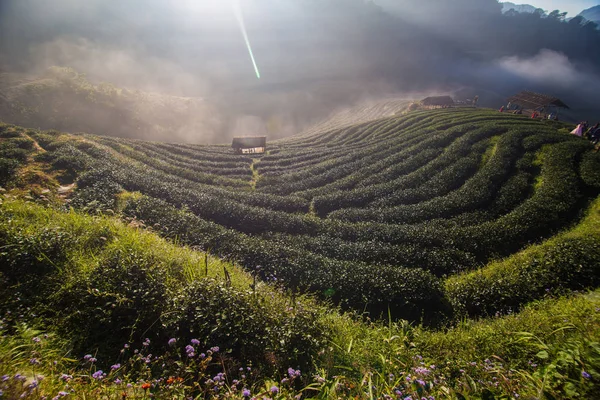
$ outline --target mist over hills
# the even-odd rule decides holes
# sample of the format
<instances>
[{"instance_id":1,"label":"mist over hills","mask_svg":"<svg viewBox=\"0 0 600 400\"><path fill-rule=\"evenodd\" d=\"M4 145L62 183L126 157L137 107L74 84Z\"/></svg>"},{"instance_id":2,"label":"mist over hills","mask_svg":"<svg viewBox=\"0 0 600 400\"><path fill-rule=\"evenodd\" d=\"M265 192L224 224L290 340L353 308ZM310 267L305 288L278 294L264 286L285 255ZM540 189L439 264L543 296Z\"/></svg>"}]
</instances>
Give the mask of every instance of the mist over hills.
<instances>
[{"instance_id":1,"label":"mist over hills","mask_svg":"<svg viewBox=\"0 0 600 400\"><path fill-rule=\"evenodd\" d=\"M581 12L579 15L589 21L591 21L595 23L600 24L600 5L597 6L593 7L592 7Z\"/></svg>"},{"instance_id":2,"label":"mist over hills","mask_svg":"<svg viewBox=\"0 0 600 400\"><path fill-rule=\"evenodd\" d=\"M502 10L503 12L507 12L511 10L511 9L521 13L532 13L536 11L537 10L541 10L541 9L528 4L517 4L510 2L503 2L502 5Z\"/></svg>"},{"instance_id":3,"label":"mist over hills","mask_svg":"<svg viewBox=\"0 0 600 400\"><path fill-rule=\"evenodd\" d=\"M222 143L239 134L266 134L274 138L292 135L329 115L357 103L387 96L410 97L415 93L451 93L467 89L480 93L482 105L499 106L498 101L521 89L554 93L579 112L572 117L594 119L595 105L600 98L600 36L597 30L581 24L582 18L566 22L560 14L502 14L502 5L494 0L424 1L300 0L252 0L236 3L207 0L178 2L174 5L160 0L107 3L96 0L85 2L62 0L50 3L39 0L11 0L0 3L0 67L5 73L0 94L0 103L17 102L25 107L0 106L0 119L27 125L28 121L65 130L86 130L93 133L123 135L129 126L140 127L126 136L204 143ZM95 87L106 81L123 93L143 93L143 97L167 96L158 103L167 104L176 98L191 107L167 117L146 102L115 101L112 108L102 105L101 117L70 123L73 116L51 120L44 111L36 114L40 101L28 97L18 79L33 82L46 79L48 68L55 66L72 68ZM257 80L233 6L238 3L261 75ZM45 104L50 108L53 85L45 85ZM64 89L58 97L63 105L77 100L67 98ZM123 128L117 130L103 122L108 118ZM90 109L96 109L98 102L89 102ZM53 114L63 114L59 108L53 107ZM29 108L25 116L18 111Z\"/></svg>"}]
</instances>

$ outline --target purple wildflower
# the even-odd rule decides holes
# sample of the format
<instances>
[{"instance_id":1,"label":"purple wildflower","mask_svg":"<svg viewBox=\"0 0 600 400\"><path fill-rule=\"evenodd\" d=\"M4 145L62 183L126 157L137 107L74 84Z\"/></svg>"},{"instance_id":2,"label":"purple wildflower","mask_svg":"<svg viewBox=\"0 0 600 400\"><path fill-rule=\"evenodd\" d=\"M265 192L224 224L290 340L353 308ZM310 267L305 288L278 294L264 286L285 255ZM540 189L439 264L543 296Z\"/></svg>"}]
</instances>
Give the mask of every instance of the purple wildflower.
<instances>
[{"instance_id":1,"label":"purple wildflower","mask_svg":"<svg viewBox=\"0 0 600 400\"><path fill-rule=\"evenodd\" d=\"M245 397L250 397L251 393L247 388L244 388L242 392L242 396Z\"/></svg>"},{"instance_id":2,"label":"purple wildflower","mask_svg":"<svg viewBox=\"0 0 600 400\"><path fill-rule=\"evenodd\" d=\"M40 361L36 358L32 358L29 360L30 364L35 365L40 364Z\"/></svg>"},{"instance_id":3,"label":"purple wildflower","mask_svg":"<svg viewBox=\"0 0 600 400\"><path fill-rule=\"evenodd\" d=\"M116 364L115 364L111 366L111 370L116 370L120 368L121 366L122 365L118 363Z\"/></svg>"},{"instance_id":4,"label":"purple wildflower","mask_svg":"<svg viewBox=\"0 0 600 400\"><path fill-rule=\"evenodd\" d=\"M214 378L213 376L213 381L218 382L220 382L223 378L223 373L221 373L217 374Z\"/></svg>"},{"instance_id":5,"label":"purple wildflower","mask_svg":"<svg viewBox=\"0 0 600 400\"><path fill-rule=\"evenodd\" d=\"M66 382L70 381L73 378L72 375L62 374L60 378L62 380Z\"/></svg>"},{"instance_id":6,"label":"purple wildflower","mask_svg":"<svg viewBox=\"0 0 600 400\"><path fill-rule=\"evenodd\" d=\"M196 346L200 345L200 341L197 339L191 339L190 343L195 346Z\"/></svg>"},{"instance_id":7,"label":"purple wildflower","mask_svg":"<svg viewBox=\"0 0 600 400\"><path fill-rule=\"evenodd\" d=\"M187 345L185 349L186 352L188 357L193 357L195 354L195 350L193 346L189 345Z\"/></svg>"},{"instance_id":8,"label":"purple wildflower","mask_svg":"<svg viewBox=\"0 0 600 400\"><path fill-rule=\"evenodd\" d=\"M92 376L92 378L99 380L104 378L105 375L102 370L97 370Z\"/></svg>"},{"instance_id":9,"label":"purple wildflower","mask_svg":"<svg viewBox=\"0 0 600 400\"><path fill-rule=\"evenodd\" d=\"M288 374L291 379L296 378L301 376L301 374L300 370L295 370L292 368L288 368Z\"/></svg>"},{"instance_id":10,"label":"purple wildflower","mask_svg":"<svg viewBox=\"0 0 600 400\"><path fill-rule=\"evenodd\" d=\"M219 352L220 348L217 346L214 347L212 347L211 350L214 354L215 353Z\"/></svg>"},{"instance_id":11,"label":"purple wildflower","mask_svg":"<svg viewBox=\"0 0 600 400\"><path fill-rule=\"evenodd\" d=\"M38 343L42 340L38 337L34 337L32 340L33 342Z\"/></svg>"},{"instance_id":12,"label":"purple wildflower","mask_svg":"<svg viewBox=\"0 0 600 400\"><path fill-rule=\"evenodd\" d=\"M582 376L582 377L586 379L590 379L591 377L591 376L588 372L584 371L583 370L581 374Z\"/></svg>"},{"instance_id":13,"label":"purple wildflower","mask_svg":"<svg viewBox=\"0 0 600 400\"><path fill-rule=\"evenodd\" d=\"M176 345L177 340L176 338L172 338L168 340L168 345L172 347Z\"/></svg>"},{"instance_id":14,"label":"purple wildflower","mask_svg":"<svg viewBox=\"0 0 600 400\"><path fill-rule=\"evenodd\" d=\"M273 394L275 394L279 393L279 388L277 386L273 386L270 388L270 392Z\"/></svg>"},{"instance_id":15,"label":"purple wildflower","mask_svg":"<svg viewBox=\"0 0 600 400\"><path fill-rule=\"evenodd\" d=\"M54 396L52 400L57 400L63 397L69 396L67 395L70 393L63 391L62 391L58 392L58 393L55 397Z\"/></svg>"},{"instance_id":16,"label":"purple wildflower","mask_svg":"<svg viewBox=\"0 0 600 400\"><path fill-rule=\"evenodd\" d=\"M8 375L4 375L1 377L1 381L4 382L8 380L9 380L10 376Z\"/></svg>"},{"instance_id":17,"label":"purple wildflower","mask_svg":"<svg viewBox=\"0 0 600 400\"><path fill-rule=\"evenodd\" d=\"M122 380L118 378L116 379L115 379L114 383L118 385L122 383Z\"/></svg>"},{"instance_id":18,"label":"purple wildflower","mask_svg":"<svg viewBox=\"0 0 600 400\"><path fill-rule=\"evenodd\" d=\"M96 357L95 359L91 354L86 354L83 358L84 360L88 362L93 363L97 361Z\"/></svg>"}]
</instances>

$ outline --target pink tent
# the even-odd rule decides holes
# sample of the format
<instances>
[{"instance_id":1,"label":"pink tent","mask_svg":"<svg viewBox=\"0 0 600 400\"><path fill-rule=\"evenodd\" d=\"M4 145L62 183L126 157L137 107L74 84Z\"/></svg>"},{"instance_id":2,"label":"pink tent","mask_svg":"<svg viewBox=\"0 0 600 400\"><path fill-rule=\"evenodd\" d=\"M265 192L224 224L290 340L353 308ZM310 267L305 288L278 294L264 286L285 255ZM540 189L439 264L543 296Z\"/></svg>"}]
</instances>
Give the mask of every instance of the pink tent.
<instances>
[{"instance_id":1,"label":"pink tent","mask_svg":"<svg viewBox=\"0 0 600 400\"><path fill-rule=\"evenodd\" d=\"M570 133L576 135L580 137L583 135L583 128L582 124L580 124Z\"/></svg>"}]
</instances>

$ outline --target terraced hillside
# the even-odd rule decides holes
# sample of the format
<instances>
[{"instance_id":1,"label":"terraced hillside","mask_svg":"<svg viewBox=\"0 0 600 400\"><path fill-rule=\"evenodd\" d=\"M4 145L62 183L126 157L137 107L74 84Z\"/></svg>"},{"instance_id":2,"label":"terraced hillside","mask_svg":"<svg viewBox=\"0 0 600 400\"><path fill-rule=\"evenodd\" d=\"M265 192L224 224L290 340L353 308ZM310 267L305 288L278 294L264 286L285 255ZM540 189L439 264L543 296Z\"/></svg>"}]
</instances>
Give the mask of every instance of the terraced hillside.
<instances>
[{"instance_id":1,"label":"terraced hillside","mask_svg":"<svg viewBox=\"0 0 600 400\"><path fill-rule=\"evenodd\" d=\"M558 131L559 126L514 115L474 109L450 109L413 113L286 139L270 145L266 156L235 156L229 147L170 144L85 135L76 136L50 132L28 132L45 151L36 158L76 177L76 189L69 200L72 206L93 211L113 211L179 241L240 264L263 278L295 291L312 292L346 308L365 309L377 316L389 311L398 318L434 320L453 312L480 315L509 312L547 293L598 286L600 246L597 233L576 240L558 235L554 247L562 250L552 255L532 253L510 271L526 289L527 295L514 289L508 276L492 272L514 264L510 255L555 235L582 220L600 189L600 158L587 141ZM482 268L483 274L469 273Z\"/></svg>"}]
</instances>

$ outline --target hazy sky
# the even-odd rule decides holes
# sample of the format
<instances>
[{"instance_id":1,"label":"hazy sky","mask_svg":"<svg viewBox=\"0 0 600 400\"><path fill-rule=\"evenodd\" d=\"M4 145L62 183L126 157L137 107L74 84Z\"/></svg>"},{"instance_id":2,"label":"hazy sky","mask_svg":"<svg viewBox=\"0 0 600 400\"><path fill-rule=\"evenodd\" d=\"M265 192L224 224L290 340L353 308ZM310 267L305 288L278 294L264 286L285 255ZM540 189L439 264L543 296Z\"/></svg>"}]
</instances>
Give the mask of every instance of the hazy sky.
<instances>
[{"instance_id":1,"label":"hazy sky","mask_svg":"<svg viewBox=\"0 0 600 400\"><path fill-rule=\"evenodd\" d=\"M512 0L513 3L518 4L530 4L537 7L547 10L551 11L557 9L568 12L570 17L572 17L576 15L585 9L598 5L600 5L600 0L532 0L516 1Z\"/></svg>"}]
</instances>

